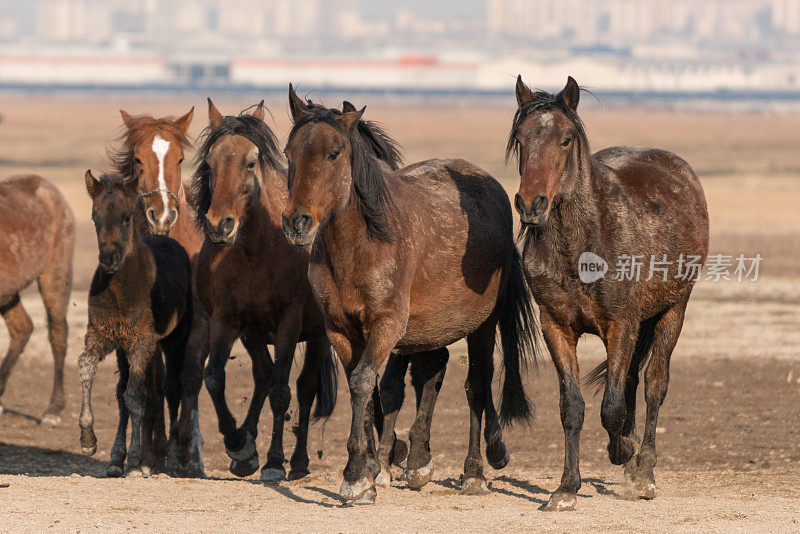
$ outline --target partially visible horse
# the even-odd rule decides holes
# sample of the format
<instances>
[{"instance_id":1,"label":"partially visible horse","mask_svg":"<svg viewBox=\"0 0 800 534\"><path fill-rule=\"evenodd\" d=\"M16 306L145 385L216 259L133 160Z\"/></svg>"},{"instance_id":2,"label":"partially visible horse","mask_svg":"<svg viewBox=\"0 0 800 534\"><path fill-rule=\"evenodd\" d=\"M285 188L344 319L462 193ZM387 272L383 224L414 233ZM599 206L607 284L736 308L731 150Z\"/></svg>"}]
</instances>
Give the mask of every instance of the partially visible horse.
<instances>
[{"instance_id":1,"label":"partially visible horse","mask_svg":"<svg viewBox=\"0 0 800 534\"><path fill-rule=\"evenodd\" d=\"M599 335L606 347L608 360L588 375L588 383L606 385L601 411L602 424L609 434L608 454L612 464L625 464L641 498L654 498L655 435L658 412L667 391L670 357L678 339L695 278L679 269L689 259L700 265L708 252L709 224L706 204L701 184L689 164L671 152L651 148L612 147L591 155L584 127L576 112L581 89L571 76L561 93L531 92L519 76L516 87L517 107L505 155L518 154L521 183L514 202L523 226L525 272L540 308L543 334L559 375L561 416L566 442L565 466L561 482L544 509L549 510L572 510L581 481L579 469L579 437L584 417L584 403L580 391L576 344L583 333ZM648 361L644 375L647 412L641 450L635 432L635 409L639 372ZM581 280L579 262L586 262L587 252L619 268L613 276Z\"/></svg>"},{"instance_id":2,"label":"partially visible horse","mask_svg":"<svg viewBox=\"0 0 800 534\"><path fill-rule=\"evenodd\" d=\"M65 404L63 381L68 331L67 312L72 280L72 262L75 239L75 227L73 215L61 193L50 183L37 175L23 175L8 178L0 182L0 312L7 326L10 340L8 350L0 368L0 396L2 396L13 368L32 334L33 324L22 305L19 293L36 280L44 302L54 363L53 388L49 404L40 420L42 424L60 425L60 414ZM0 403L0 415L4 409Z\"/></svg>"},{"instance_id":3,"label":"partially visible horse","mask_svg":"<svg viewBox=\"0 0 800 534\"><path fill-rule=\"evenodd\" d=\"M514 243L511 206L501 185L484 171L463 160L429 160L393 172L381 165L359 127L364 110L341 112L302 101L290 86L289 101L294 124L285 149L289 164L289 201L283 213L283 229L289 241L299 246L313 245L308 276L324 315L327 333L345 368L350 385L352 410L351 430L347 448L349 456L340 493L348 501L373 502L375 495L375 477L381 469L375 460L372 431L374 387L378 370L394 349L401 353L431 351L424 357L437 359L435 368L441 367L440 349L466 336L470 365L465 387L470 411L470 447L465 463L462 492L469 493L487 491L480 454L481 424L492 376L496 329L499 324L505 373L501 414L505 421L527 420L532 412L522 386L520 368L532 352L534 318L530 296L523 278L521 260ZM487 457L505 457L506 451L498 431L487 439ZM409 459L421 445L412 432ZM430 373L427 378L434 389L440 373ZM384 428L381 448L393 444Z\"/></svg>"},{"instance_id":4,"label":"partially visible horse","mask_svg":"<svg viewBox=\"0 0 800 534\"><path fill-rule=\"evenodd\" d=\"M127 180L136 181L141 199L142 216L137 218L141 234L167 235L176 240L191 258L194 275L198 255L203 242L203 233L194 223L194 211L187 201L181 179L181 169L184 158L184 150L189 144L188 131L193 115L193 109L179 118L155 118L147 115L133 116L120 109L125 128L121 145L111 156L115 169ZM169 445L168 470L175 475L202 476L204 472L202 453L202 438L199 427L198 396L202 386L202 369L208 351L209 323L195 290L194 295L192 332L181 379L183 395L178 433Z\"/></svg>"},{"instance_id":5,"label":"partially visible horse","mask_svg":"<svg viewBox=\"0 0 800 534\"><path fill-rule=\"evenodd\" d=\"M214 404L227 453L231 458L230 471L238 476L248 476L258 469L259 461L255 443L261 410L268 394L273 416L272 438L267 458L261 472L262 481L285 479L283 432L291 395L288 382L297 342L306 341L304 365L297 381L299 420L295 430L297 441L290 463L289 480L300 479L308 474L307 440L312 404L316 396L315 418L328 418L336 404L336 367L325 331L323 319L309 286L307 275L309 251L291 246L282 233L280 221L288 196L287 178L274 134L264 121L263 102L250 114L223 117L209 98L209 123L197 155L197 168L192 181L197 210L197 225L205 230L206 237L197 262L197 290L211 321L211 353L205 373L205 384ZM241 339L251 358L254 388L246 418L239 429L225 399L225 366L236 338ZM274 345L275 362L270 358L268 344Z\"/></svg>"},{"instance_id":6,"label":"partially visible horse","mask_svg":"<svg viewBox=\"0 0 800 534\"><path fill-rule=\"evenodd\" d=\"M138 184L117 174L103 175L99 181L87 170L85 177L87 190L92 200L92 218L95 224L99 253L99 265L94 274L89 294L89 321L84 341L85 347L78 360L82 389L82 403L80 419L82 453L89 455L95 454L97 440L94 434L91 393L98 363L112 350L116 350L120 373L117 395L120 421L107 472L108 477L123 476L126 457L128 474L134 476L148 473L158 460L156 451L148 441L150 434L143 426L146 417L158 419L157 410L163 418L163 400L153 406L150 414L146 409L149 397L158 396L160 357L156 350L157 345L163 351L166 363L164 382L170 417L170 440L174 442L182 385L180 380L192 323L192 298L190 261L184 249L175 240L161 236L140 236L136 219L141 216ZM131 422L130 448L126 450L126 432L128 416Z\"/></svg>"}]
</instances>

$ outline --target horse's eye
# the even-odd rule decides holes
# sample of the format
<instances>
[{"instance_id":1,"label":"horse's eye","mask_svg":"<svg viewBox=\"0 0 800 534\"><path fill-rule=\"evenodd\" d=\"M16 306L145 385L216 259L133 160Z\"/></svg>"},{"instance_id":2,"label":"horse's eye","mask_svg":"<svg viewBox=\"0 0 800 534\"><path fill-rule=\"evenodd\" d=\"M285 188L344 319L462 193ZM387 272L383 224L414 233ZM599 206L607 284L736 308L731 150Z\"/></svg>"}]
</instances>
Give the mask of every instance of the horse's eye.
<instances>
[{"instance_id":1,"label":"horse's eye","mask_svg":"<svg viewBox=\"0 0 800 534\"><path fill-rule=\"evenodd\" d=\"M249 162L247 165L247 169L250 170L254 170L255 168L255 162Z\"/></svg>"},{"instance_id":2,"label":"horse's eye","mask_svg":"<svg viewBox=\"0 0 800 534\"><path fill-rule=\"evenodd\" d=\"M180 158L178 162L178 165L181 165L183 163L184 159L185 158Z\"/></svg>"},{"instance_id":3,"label":"horse's eye","mask_svg":"<svg viewBox=\"0 0 800 534\"><path fill-rule=\"evenodd\" d=\"M328 155L327 159L330 161L334 161L338 156L340 152L337 150L335 150Z\"/></svg>"},{"instance_id":4,"label":"horse's eye","mask_svg":"<svg viewBox=\"0 0 800 534\"><path fill-rule=\"evenodd\" d=\"M561 144L560 146L563 147L568 147L572 140L572 137L567 137Z\"/></svg>"},{"instance_id":5,"label":"horse's eye","mask_svg":"<svg viewBox=\"0 0 800 534\"><path fill-rule=\"evenodd\" d=\"M129 214L123 214L122 219L122 224L126 226L129 225L131 217L131 215Z\"/></svg>"},{"instance_id":6,"label":"horse's eye","mask_svg":"<svg viewBox=\"0 0 800 534\"><path fill-rule=\"evenodd\" d=\"M134 160L135 164L140 165L142 164L141 160L137 157L138 158L134 158Z\"/></svg>"}]
</instances>

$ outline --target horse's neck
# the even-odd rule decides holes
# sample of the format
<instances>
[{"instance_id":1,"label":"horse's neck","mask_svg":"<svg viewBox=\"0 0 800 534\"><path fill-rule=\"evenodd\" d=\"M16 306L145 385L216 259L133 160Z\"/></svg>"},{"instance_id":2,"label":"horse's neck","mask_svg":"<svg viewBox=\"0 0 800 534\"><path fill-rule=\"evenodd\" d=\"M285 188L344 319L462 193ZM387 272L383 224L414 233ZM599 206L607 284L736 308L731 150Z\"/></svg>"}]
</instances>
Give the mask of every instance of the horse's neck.
<instances>
[{"instance_id":1,"label":"horse's neck","mask_svg":"<svg viewBox=\"0 0 800 534\"><path fill-rule=\"evenodd\" d=\"M282 229L282 214L288 200L288 190L286 173L279 169L269 168L262 176L260 182L261 191L258 201L250 203L244 226L240 230L241 240L237 240L248 246L262 249L278 242L283 243L286 239Z\"/></svg>"},{"instance_id":2,"label":"horse's neck","mask_svg":"<svg viewBox=\"0 0 800 534\"><path fill-rule=\"evenodd\" d=\"M345 207L332 218L325 228L321 229L321 235L317 237L317 241L330 259L331 264L336 272L341 272L352 268L352 261L354 257L360 255L363 248L373 242L369 236L367 225L362 215L356 199L352 195Z\"/></svg>"}]
</instances>

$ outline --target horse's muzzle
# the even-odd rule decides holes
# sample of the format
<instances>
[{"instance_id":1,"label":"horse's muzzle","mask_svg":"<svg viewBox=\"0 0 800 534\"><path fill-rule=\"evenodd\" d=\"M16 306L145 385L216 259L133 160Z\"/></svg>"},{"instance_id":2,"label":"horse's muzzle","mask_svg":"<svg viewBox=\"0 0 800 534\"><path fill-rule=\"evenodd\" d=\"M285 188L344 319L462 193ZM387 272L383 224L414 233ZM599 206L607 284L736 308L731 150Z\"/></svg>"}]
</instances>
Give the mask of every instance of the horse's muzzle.
<instances>
[{"instance_id":1,"label":"horse's muzzle","mask_svg":"<svg viewBox=\"0 0 800 534\"><path fill-rule=\"evenodd\" d=\"M216 244L231 244L235 241L236 235L236 223L235 218L229 215L216 222L212 222L206 215L205 222L205 231L210 240Z\"/></svg>"},{"instance_id":2,"label":"horse's muzzle","mask_svg":"<svg viewBox=\"0 0 800 534\"><path fill-rule=\"evenodd\" d=\"M524 200L518 192L515 196L515 207L519 214L521 223L528 226L540 226L546 223L549 213L549 198L545 195L540 195L536 196L530 206L526 205Z\"/></svg>"},{"instance_id":3,"label":"horse's muzzle","mask_svg":"<svg viewBox=\"0 0 800 534\"><path fill-rule=\"evenodd\" d=\"M293 216L287 216L285 212L282 216L282 228L287 239L292 245L305 246L313 242L316 232L314 225L313 217L306 212L302 212Z\"/></svg>"}]
</instances>

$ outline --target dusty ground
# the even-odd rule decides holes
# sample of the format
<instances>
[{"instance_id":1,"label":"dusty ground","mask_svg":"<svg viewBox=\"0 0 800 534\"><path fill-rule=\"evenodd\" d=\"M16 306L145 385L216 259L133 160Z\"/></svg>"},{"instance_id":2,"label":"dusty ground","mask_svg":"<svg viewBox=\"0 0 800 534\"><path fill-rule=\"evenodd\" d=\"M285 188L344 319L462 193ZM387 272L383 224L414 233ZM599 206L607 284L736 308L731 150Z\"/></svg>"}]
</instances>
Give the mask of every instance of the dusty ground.
<instances>
[{"instance_id":1,"label":"dusty ground","mask_svg":"<svg viewBox=\"0 0 800 534\"><path fill-rule=\"evenodd\" d=\"M505 432L513 461L502 471L487 470L493 493L483 497L461 497L456 490L466 450L468 421L463 388L463 346L455 345L436 412L432 441L436 471L433 482L417 493L400 485L380 491L375 507L342 508L336 496L345 459L345 440L349 422L348 395L342 383L337 410L323 431L319 424L312 433L312 450L323 449L322 459L312 458L310 479L273 487L230 478L208 395L202 392L202 423L208 480L177 480L160 475L147 480L106 480L102 478L115 428L114 365L108 360L101 368L94 394L99 450L93 459L79 455L77 416L80 402L75 362L86 323L86 287L97 257L81 178L85 168L102 169L104 147L116 134L119 106L135 113L179 114L196 102L195 134L206 122L202 99L175 101L142 98L33 100L7 97L0 99L0 175L35 171L55 181L68 197L80 222L67 375L68 400L60 429L41 428L36 421L48 398L52 371L38 295L29 291L24 300L38 327L1 400L8 411L0 417L0 531L169 529L188 521L196 530L360 531L391 528L396 530L695 531L799 531L800 525L800 329L800 170L798 116L710 115L610 109L584 113L593 149L623 143L658 146L674 150L693 164L704 181L711 213L712 252L760 254L765 258L757 283L700 283L688 311L685 329L673 358L671 387L658 424L657 500L623 501L621 469L609 465L605 452L605 434L599 423L599 399L586 390L587 414L581 445L583 485L576 513L546 514L537 510L559 483L563 454L555 373L545 356L527 383L537 403L537 421L530 427ZM503 167L502 152L513 107L381 105L376 96L367 109L369 118L381 120L406 148L407 162L434 156L461 156L479 163L515 190L514 166ZM243 414L251 391L248 360L241 350L229 366L229 399L237 414ZM584 339L580 348L582 366L588 369L603 357L598 340ZM283 101L270 103L282 143L288 122ZM259 448L265 455L271 419L267 411L260 427ZM223 112L231 112L252 102L218 102ZM403 434L412 420L409 406L398 424ZM0 335L0 351L8 341L4 330ZM294 445L288 432L287 451Z\"/></svg>"}]
</instances>

